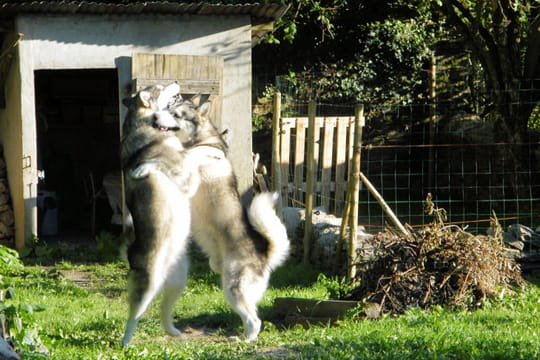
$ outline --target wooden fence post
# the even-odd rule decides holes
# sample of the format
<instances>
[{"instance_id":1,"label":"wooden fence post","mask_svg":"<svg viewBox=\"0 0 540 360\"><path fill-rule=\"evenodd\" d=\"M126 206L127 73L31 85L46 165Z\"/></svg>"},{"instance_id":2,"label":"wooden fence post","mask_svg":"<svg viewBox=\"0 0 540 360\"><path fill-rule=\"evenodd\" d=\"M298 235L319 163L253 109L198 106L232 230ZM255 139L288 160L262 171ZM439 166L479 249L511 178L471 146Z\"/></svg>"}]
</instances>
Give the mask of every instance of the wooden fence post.
<instances>
[{"instance_id":1,"label":"wooden fence post","mask_svg":"<svg viewBox=\"0 0 540 360\"><path fill-rule=\"evenodd\" d=\"M348 247L348 275L349 279L354 280L356 273L356 256L358 212L358 201L360 186L360 165L361 155L362 133L364 108L362 104L355 108L355 119L354 142L352 168L351 175L349 178L348 192L350 192L348 199L351 202L349 212L349 225L350 229Z\"/></svg>"},{"instance_id":2,"label":"wooden fence post","mask_svg":"<svg viewBox=\"0 0 540 360\"><path fill-rule=\"evenodd\" d=\"M314 138L315 128L316 106L315 100L311 100L308 105L308 125L307 134L306 175L306 186L305 209L305 219L304 230L303 247L304 251L303 258L303 263L309 263L311 246L312 220L313 203L315 187L314 188L315 183L314 164Z\"/></svg>"},{"instance_id":3,"label":"wooden fence post","mask_svg":"<svg viewBox=\"0 0 540 360\"><path fill-rule=\"evenodd\" d=\"M281 111L281 94L278 90L274 95L273 106L272 138L272 171L271 175L272 179L272 191L279 193L279 199L276 206L276 211L279 217L282 218L282 194L281 171L280 144L281 126L280 127Z\"/></svg>"}]
</instances>

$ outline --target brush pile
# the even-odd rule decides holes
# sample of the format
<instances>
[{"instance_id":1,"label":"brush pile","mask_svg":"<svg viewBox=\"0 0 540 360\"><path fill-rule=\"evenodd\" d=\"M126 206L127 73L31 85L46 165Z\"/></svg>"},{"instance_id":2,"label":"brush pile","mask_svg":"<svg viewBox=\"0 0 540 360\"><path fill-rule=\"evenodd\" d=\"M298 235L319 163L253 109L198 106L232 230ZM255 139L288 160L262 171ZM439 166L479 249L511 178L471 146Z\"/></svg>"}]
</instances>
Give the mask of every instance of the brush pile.
<instances>
[{"instance_id":1,"label":"brush pile","mask_svg":"<svg viewBox=\"0 0 540 360\"><path fill-rule=\"evenodd\" d=\"M520 268L511 257L507 256L502 239L502 231L496 219L492 219L493 236L473 235L456 226L444 226L445 214L444 209L436 209L428 197L428 213L435 215L435 222L418 232L411 231L412 235L408 238L401 234L389 231L379 234L373 239L369 240L376 249L375 257L359 264L359 274L360 286L352 291L347 299L361 300L378 305L379 312L401 313L412 307L428 308L435 305L464 307L468 308L480 305L486 297L499 296L514 286L523 284Z\"/></svg>"}]
</instances>

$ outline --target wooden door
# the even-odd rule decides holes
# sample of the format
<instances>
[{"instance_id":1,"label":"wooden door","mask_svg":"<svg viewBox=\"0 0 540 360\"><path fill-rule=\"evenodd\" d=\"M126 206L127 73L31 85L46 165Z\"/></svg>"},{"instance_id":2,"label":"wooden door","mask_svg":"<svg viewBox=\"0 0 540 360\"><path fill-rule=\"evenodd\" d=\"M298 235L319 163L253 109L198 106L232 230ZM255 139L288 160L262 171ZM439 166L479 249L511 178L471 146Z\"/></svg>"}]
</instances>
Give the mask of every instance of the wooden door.
<instances>
[{"instance_id":1,"label":"wooden door","mask_svg":"<svg viewBox=\"0 0 540 360\"><path fill-rule=\"evenodd\" d=\"M209 100L212 104L212 110L210 114L211 121L219 128L221 125L222 94L223 70L223 57L219 56L170 55L158 54L133 54L132 59L132 76L135 92L146 86L158 84L167 85L174 81L178 82L181 88L181 93L183 97L188 99L193 96L199 94L203 95L203 100Z\"/></svg>"},{"instance_id":2,"label":"wooden door","mask_svg":"<svg viewBox=\"0 0 540 360\"><path fill-rule=\"evenodd\" d=\"M213 56L174 55L139 53L132 55L132 65L131 77L133 84L133 93L147 86L156 84L167 85L175 81L179 83L182 96L187 99L198 94L203 95L203 101L211 101L212 105L210 116L213 123L220 129L222 124L222 93L223 71L223 57ZM125 201L124 182L122 173L122 192L123 214L127 211Z\"/></svg>"}]
</instances>

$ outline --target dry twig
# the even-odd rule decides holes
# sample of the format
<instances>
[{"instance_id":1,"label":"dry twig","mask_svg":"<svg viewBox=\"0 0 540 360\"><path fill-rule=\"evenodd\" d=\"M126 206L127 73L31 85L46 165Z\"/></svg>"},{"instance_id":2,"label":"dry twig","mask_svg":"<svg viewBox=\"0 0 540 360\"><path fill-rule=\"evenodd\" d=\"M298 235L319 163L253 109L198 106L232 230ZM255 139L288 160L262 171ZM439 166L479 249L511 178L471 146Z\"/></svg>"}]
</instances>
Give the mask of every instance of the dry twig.
<instances>
[{"instance_id":1,"label":"dry twig","mask_svg":"<svg viewBox=\"0 0 540 360\"><path fill-rule=\"evenodd\" d=\"M494 296L509 289L513 286L524 284L519 266L513 259L506 256L504 245L500 238L493 236L473 235L456 226L445 226L446 213L434 205L429 196L426 202L426 208L434 217L433 223L418 232L411 232L411 238L406 238L400 233L388 231L379 234L372 240L377 248L377 257L359 265L360 271L360 286L352 292L350 298L379 304L384 311L400 313L411 307L427 308L436 305L444 305L468 307L478 305L488 296ZM496 222L496 216L491 220Z\"/></svg>"}]
</instances>

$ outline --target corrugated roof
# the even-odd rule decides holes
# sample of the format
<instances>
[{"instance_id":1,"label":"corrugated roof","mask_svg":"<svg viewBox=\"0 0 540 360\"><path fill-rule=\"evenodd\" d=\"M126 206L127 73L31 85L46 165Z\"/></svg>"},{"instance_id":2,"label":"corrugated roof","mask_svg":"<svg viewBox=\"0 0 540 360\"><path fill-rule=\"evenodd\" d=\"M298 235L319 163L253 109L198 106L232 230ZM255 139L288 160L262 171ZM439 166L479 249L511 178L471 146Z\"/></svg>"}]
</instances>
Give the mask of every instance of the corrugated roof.
<instances>
[{"instance_id":1,"label":"corrugated roof","mask_svg":"<svg viewBox=\"0 0 540 360\"><path fill-rule=\"evenodd\" d=\"M5 1L0 1L0 17L8 18L21 13L48 14L152 14L185 15L250 15L253 24L258 24L276 21L284 15L290 5L249 3L243 4L228 4L203 2L197 3L158 1L136 1L124 2L82 1L71 1L67 0L61 1Z\"/></svg>"}]
</instances>

